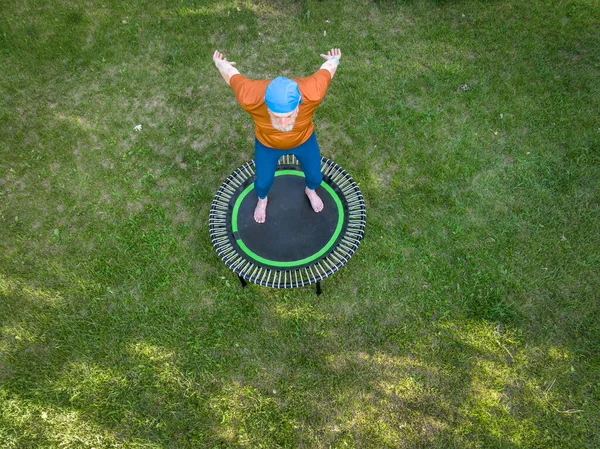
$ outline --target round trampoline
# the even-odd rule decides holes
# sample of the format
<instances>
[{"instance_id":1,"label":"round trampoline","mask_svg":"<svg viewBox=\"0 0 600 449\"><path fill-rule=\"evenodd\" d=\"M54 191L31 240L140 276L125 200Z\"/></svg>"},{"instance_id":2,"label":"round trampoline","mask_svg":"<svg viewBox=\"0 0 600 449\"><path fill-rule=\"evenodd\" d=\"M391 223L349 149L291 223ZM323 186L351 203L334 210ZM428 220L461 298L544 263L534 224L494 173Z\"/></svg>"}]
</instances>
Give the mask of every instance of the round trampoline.
<instances>
[{"instance_id":1,"label":"round trampoline","mask_svg":"<svg viewBox=\"0 0 600 449\"><path fill-rule=\"evenodd\" d=\"M323 157L321 161L322 183L316 190L325 205L320 213L314 213L304 192L305 183L304 174L296 158L290 155L280 157L275 174L275 180L270 191L266 222L261 224L255 222L253 214L258 198L254 188L255 173L253 160L248 162L233 172L218 189L212 204L209 219L210 236L216 251L229 268L238 275L244 287L247 281L270 287L292 288L317 283L317 293L321 292L320 281L334 273L346 263L355 251L364 233L366 214L365 203L358 186L347 172L334 162Z\"/></svg>"}]
</instances>

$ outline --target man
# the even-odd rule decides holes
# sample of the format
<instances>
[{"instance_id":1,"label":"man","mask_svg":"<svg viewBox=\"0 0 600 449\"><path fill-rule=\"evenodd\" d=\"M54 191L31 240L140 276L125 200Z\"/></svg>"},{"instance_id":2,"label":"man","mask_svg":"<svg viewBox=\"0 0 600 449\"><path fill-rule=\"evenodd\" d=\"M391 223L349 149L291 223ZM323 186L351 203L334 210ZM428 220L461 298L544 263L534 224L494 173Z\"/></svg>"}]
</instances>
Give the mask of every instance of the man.
<instances>
[{"instance_id":1,"label":"man","mask_svg":"<svg viewBox=\"0 0 600 449\"><path fill-rule=\"evenodd\" d=\"M314 111L324 97L330 82L340 62L341 52L339 48L333 48L326 54L319 55L326 60L317 72L308 77L291 79L279 76L273 80L252 80L240 74L234 66L236 62L230 62L217 50L213 55L213 60L222 77L232 88L240 105L252 116L255 124L255 162L256 174L255 189L258 195L258 200L253 217L258 224L266 221L267 194L273 183L277 162L280 156L293 153L299 161L305 174L306 184L305 192L314 211L318 213L323 209L323 203L315 190L322 180L320 165L321 158L312 120Z\"/></svg>"}]
</instances>

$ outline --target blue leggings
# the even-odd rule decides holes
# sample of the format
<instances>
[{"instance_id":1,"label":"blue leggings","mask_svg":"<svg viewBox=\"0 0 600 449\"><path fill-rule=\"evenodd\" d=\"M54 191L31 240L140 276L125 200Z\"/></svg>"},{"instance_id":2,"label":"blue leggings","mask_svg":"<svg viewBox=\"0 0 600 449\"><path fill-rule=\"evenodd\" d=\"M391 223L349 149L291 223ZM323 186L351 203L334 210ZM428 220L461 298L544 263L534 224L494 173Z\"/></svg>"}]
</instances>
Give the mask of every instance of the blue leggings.
<instances>
[{"instance_id":1,"label":"blue leggings","mask_svg":"<svg viewBox=\"0 0 600 449\"><path fill-rule=\"evenodd\" d=\"M322 182L320 150L317 141L315 132L313 132L307 141L296 147L286 150L280 150L268 147L255 139L255 162L256 174L255 189L259 198L265 199L274 181L275 172L279 158L284 155L293 154L297 158L301 165L306 178L306 186L313 191Z\"/></svg>"}]
</instances>

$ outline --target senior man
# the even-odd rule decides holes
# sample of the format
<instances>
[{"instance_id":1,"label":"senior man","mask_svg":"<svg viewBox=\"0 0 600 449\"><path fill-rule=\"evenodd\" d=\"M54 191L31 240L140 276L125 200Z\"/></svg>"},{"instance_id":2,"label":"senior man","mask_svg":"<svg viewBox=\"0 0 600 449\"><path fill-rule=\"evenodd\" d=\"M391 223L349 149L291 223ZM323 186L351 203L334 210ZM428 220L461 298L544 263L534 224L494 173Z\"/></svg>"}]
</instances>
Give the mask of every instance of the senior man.
<instances>
[{"instance_id":1,"label":"senior man","mask_svg":"<svg viewBox=\"0 0 600 449\"><path fill-rule=\"evenodd\" d=\"M278 77L272 80L254 80L241 75L234 66L236 62L230 62L217 50L213 55L213 60L222 77L232 88L239 103L251 116L255 124L255 161L256 175L255 188L259 198L254 212L254 218L257 223L264 223L266 219L267 195L273 183L277 163L281 155L292 154L299 160L305 175L306 183L305 192L314 211L318 213L323 209L323 202L314 189L323 181L320 166L321 157L312 119L313 113L324 97L330 82L340 62L341 52L339 48L333 48L326 54L319 55L326 60L316 72L308 77L291 79L283 77Z\"/></svg>"}]
</instances>

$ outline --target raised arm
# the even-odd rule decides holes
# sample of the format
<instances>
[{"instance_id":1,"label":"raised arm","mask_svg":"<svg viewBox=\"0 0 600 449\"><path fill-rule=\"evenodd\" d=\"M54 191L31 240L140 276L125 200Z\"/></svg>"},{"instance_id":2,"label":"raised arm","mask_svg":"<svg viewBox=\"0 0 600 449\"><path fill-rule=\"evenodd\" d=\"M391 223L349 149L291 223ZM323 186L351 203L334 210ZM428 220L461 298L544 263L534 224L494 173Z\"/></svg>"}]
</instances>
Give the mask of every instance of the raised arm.
<instances>
[{"instance_id":1,"label":"raised arm","mask_svg":"<svg viewBox=\"0 0 600 449\"><path fill-rule=\"evenodd\" d=\"M224 55L217 50L213 55L213 60L222 77L229 86L232 75L239 74L239 72L237 69L233 67L236 63L227 61Z\"/></svg>"},{"instance_id":2,"label":"raised arm","mask_svg":"<svg viewBox=\"0 0 600 449\"><path fill-rule=\"evenodd\" d=\"M338 48L334 48L328 51L327 55L321 54L320 56L327 60L322 64L321 69L325 69L329 71L332 79L340 62L341 56L341 50Z\"/></svg>"}]
</instances>

